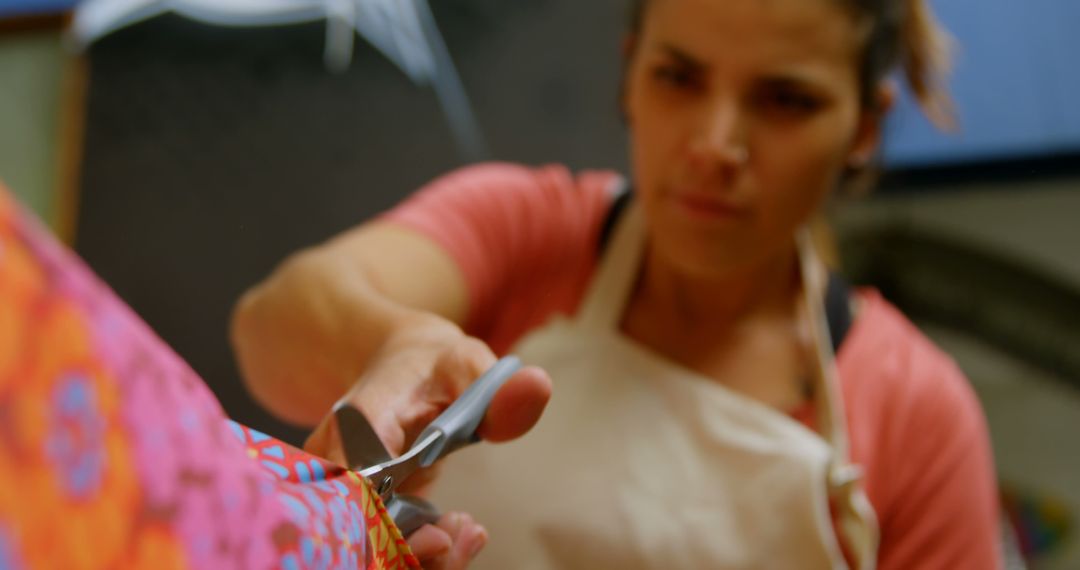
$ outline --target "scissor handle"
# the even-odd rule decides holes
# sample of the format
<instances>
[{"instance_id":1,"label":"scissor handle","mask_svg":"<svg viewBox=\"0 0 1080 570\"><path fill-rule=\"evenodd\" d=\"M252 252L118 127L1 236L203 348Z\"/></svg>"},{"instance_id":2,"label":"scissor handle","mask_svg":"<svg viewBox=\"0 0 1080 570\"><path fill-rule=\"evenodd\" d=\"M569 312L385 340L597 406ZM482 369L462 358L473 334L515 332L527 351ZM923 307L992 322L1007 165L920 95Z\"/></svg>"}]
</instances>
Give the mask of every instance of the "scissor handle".
<instances>
[{"instance_id":1,"label":"scissor handle","mask_svg":"<svg viewBox=\"0 0 1080 570\"><path fill-rule=\"evenodd\" d=\"M421 454L420 467L428 467L442 457L461 447L478 441L479 437L476 432L496 392L521 366L520 360L514 356L506 356L498 361L467 388L457 400L424 429L416 441L423 441L427 436L436 431L441 433L441 437Z\"/></svg>"},{"instance_id":2,"label":"scissor handle","mask_svg":"<svg viewBox=\"0 0 1080 570\"><path fill-rule=\"evenodd\" d=\"M438 510L434 505L422 498L408 495L394 495L392 499L386 504L387 512L391 517L403 536L407 537L425 524L433 524L438 521L440 514Z\"/></svg>"}]
</instances>

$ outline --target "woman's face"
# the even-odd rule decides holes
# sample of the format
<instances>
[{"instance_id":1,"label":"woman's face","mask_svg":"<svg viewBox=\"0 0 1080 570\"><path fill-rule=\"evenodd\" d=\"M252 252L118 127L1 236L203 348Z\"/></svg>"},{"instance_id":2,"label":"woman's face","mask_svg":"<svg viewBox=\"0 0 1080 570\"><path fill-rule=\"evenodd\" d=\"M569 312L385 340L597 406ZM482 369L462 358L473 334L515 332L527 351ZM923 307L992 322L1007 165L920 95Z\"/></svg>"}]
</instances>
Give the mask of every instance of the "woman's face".
<instances>
[{"instance_id":1,"label":"woman's face","mask_svg":"<svg viewBox=\"0 0 1080 570\"><path fill-rule=\"evenodd\" d=\"M794 233L836 184L847 163L871 156L877 139L877 117L861 109L857 65L860 44L853 20L834 0L650 0L640 31L632 40L624 103L632 138L635 186L646 211L653 243L662 257L692 274L713 274L761 264L789 250Z\"/></svg>"}]
</instances>

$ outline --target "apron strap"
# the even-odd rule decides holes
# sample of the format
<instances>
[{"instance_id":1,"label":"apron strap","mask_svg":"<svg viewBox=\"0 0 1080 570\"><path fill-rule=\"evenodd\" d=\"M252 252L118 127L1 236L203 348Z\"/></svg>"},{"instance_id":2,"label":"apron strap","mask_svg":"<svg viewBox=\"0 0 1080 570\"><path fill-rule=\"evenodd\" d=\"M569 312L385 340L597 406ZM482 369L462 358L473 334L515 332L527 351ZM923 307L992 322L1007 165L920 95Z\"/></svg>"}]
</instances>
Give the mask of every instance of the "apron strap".
<instances>
[{"instance_id":1,"label":"apron strap","mask_svg":"<svg viewBox=\"0 0 1080 570\"><path fill-rule=\"evenodd\" d=\"M629 198L614 223L611 235L607 237L603 254L584 298L576 319L581 326L592 329L616 330L620 323L620 319L637 281L637 274L645 248L646 230L644 215L638 202Z\"/></svg>"},{"instance_id":2,"label":"apron strap","mask_svg":"<svg viewBox=\"0 0 1080 570\"><path fill-rule=\"evenodd\" d=\"M804 228L797 236L804 297L803 304L810 325L816 372L815 404L820 432L832 448L827 474L829 493L838 510L840 534L854 559L857 569L873 570L876 565L879 537L879 531L875 513L861 485L862 469L850 462L844 405L840 392L839 376L836 367L834 348L840 339L830 334L830 323L825 313L829 277L824 265L817 257L808 230ZM840 335L847 334L845 330L837 331Z\"/></svg>"}]
</instances>

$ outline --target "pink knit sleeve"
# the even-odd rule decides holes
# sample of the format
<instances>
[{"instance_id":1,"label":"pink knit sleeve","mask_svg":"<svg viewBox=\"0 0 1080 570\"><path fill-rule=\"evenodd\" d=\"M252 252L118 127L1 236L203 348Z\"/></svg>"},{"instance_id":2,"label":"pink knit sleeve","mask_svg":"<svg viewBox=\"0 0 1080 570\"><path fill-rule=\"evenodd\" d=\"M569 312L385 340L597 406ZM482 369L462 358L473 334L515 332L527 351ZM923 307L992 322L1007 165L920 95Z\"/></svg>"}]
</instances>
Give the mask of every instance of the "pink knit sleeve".
<instances>
[{"instance_id":1,"label":"pink knit sleeve","mask_svg":"<svg viewBox=\"0 0 1080 570\"><path fill-rule=\"evenodd\" d=\"M894 510L884 524L880 569L887 570L916 568L963 570L993 569L1001 567L999 519L1000 510L988 430L978 402L965 377L949 359L923 371L922 377L935 386L911 403L907 420L910 439L906 444L895 448L896 489L902 489L902 495L895 496Z\"/></svg>"},{"instance_id":2,"label":"pink knit sleeve","mask_svg":"<svg viewBox=\"0 0 1080 570\"><path fill-rule=\"evenodd\" d=\"M469 307L466 330L489 341L499 340L497 351L540 320L541 314L575 305L583 282L595 261L597 235L620 178L612 172L587 172L574 176L562 165L533 168L507 163L486 163L460 169L433 181L382 218L420 231L444 248L459 266L467 283Z\"/></svg>"},{"instance_id":3,"label":"pink knit sleeve","mask_svg":"<svg viewBox=\"0 0 1080 570\"><path fill-rule=\"evenodd\" d=\"M968 381L956 364L879 296L873 294L865 320L852 328L851 345L843 347L839 359L850 426L854 456L866 467L868 492L877 512L881 529L880 570L921 569L980 570L1002 567L999 526L1000 509L988 429L979 402Z\"/></svg>"}]
</instances>

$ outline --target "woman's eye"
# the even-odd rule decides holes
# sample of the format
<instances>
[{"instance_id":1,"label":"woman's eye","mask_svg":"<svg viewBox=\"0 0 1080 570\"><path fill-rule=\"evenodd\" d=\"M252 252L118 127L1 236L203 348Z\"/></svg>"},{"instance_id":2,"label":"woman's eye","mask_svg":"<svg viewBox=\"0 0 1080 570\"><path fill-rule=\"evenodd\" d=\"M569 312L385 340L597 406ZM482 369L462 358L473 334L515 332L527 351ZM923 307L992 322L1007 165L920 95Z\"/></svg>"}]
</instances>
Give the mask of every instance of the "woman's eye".
<instances>
[{"instance_id":1,"label":"woman's eye","mask_svg":"<svg viewBox=\"0 0 1080 570\"><path fill-rule=\"evenodd\" d=\"M691 70L681 66L660 66L655 69L654 76L660 81L666 85L680 89L689 89L696 88L699 84L698 74Z\"/></svg>"},{"instance_id":2,"label":"woman's eye","mask_svg":"<svg viewBox=\"0 0 1080 570\"><path fill-rule=\"evenodd\" d=\"M759 96L759 104L764 110L791 116L803 116L812 114L822 107L823 103L818 96L792 89L768 90Z\"/></svg>"}]
</instances>

